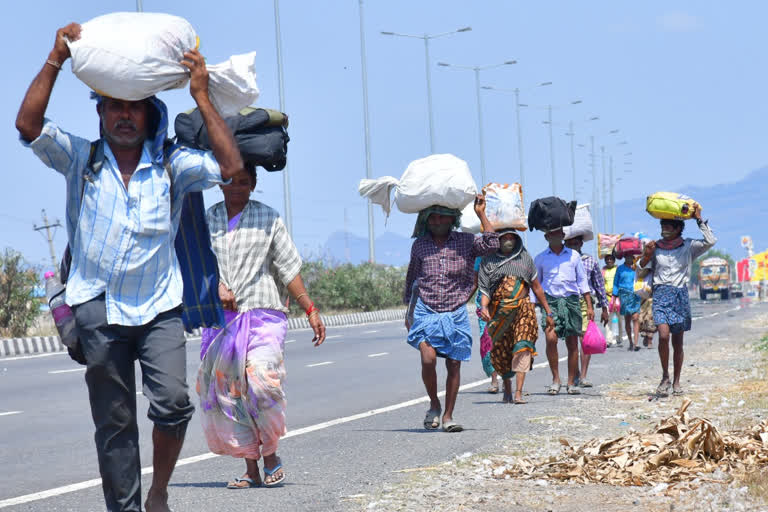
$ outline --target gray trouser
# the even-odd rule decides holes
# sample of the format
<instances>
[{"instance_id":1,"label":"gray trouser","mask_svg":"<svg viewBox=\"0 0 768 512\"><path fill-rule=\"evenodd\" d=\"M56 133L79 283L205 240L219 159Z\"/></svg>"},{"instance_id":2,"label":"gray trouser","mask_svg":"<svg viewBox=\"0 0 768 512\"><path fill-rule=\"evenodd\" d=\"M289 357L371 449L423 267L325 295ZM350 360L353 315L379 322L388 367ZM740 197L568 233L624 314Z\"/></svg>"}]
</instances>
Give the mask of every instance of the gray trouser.
<instances>
[{"instance_id":1,"label":"gray trouser","mask_svg":"<svg viewBox=\"0 0 768 512\"><path fill-rule=\"evenodd\" d=\"M74 308L80 342L87 362L86 381L88 388L92 415L96 429L95 438L105 501L109 511L141 511L141 473L136 404L135 362L138 358L142 371L143 391L150 403L148 416L157 428L182 440L194 410L188 396L186 380L186 352L180 308L160 314L147 324L140 326L107 325L105 298L102 295Z\"/></svg>"}]
</instances>

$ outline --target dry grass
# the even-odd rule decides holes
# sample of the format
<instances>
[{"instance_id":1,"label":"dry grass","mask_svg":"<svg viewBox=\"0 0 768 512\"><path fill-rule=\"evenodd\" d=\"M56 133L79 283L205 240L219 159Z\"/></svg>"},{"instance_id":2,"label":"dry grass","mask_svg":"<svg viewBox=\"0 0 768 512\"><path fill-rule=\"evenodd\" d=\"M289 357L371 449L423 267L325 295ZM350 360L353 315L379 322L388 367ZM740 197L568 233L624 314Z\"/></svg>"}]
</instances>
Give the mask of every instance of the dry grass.
<instances>
[{"instance_id":1,"label":"dry grass","mask_svg":"<svg viewBox=\"0 0 768 512\"><path fill-rule=\"evenodd\" d=\"M735 476L737 480L748 487L749 493L755 498L760 499L763 503L768 504L768 469L763 468L740 475Z\"/></svg>"}]
</instances>

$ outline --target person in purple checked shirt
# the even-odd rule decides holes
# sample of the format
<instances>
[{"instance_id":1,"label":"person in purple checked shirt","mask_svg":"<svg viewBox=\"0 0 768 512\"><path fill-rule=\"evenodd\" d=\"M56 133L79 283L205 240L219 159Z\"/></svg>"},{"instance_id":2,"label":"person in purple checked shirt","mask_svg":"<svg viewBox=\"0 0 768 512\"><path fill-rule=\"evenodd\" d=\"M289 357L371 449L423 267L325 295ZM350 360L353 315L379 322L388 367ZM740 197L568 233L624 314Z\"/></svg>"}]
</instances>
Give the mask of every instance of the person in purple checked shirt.
<instances>
[{"instance_id":1,"label":"person in purple checked shirt","mask_svg":"<svg viewBox=\"0 0 768 512\"><path fill-rule=\"evenodd\" d=\"M482 237L456 231L461 215L461 211L436 205L419 212L413 235L414 240L406 280L404 302L409 305L413 292L412 284L418 279L418 295L412 320L405 320L408 331L407 343L420 351L422 367L422 379L430 399L430 406L423 423L427 430L440 428L441 403L437 395L436 358L445 358L447 371L445 409L442 419L442 427L445 432L461 432L464 426L454 421L453 414L460 382L461 361L470 361L472 338L467 307L474 285L474 261L476 257L494 253L499 249L499 238L485 215L485 198L479 194L475 200L475 211L481 221L483 232Z\"/></svg>"}]
</instances>

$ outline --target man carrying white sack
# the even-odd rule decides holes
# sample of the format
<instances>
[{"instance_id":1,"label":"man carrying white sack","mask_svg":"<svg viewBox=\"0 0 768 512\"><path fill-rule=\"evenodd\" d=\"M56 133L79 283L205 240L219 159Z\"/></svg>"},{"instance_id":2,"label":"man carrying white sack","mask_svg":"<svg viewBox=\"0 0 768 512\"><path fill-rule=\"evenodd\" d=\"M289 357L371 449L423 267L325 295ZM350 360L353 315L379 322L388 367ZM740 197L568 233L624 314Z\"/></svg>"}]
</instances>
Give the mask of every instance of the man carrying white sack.
<instances>
[{"instance_id":1,"label":"man carrying white sack","mask_svg":"<svg viewBox=\"0 0 768 512\"><path fill-rule=\"evenodd\" d=\"M45 164L64 175L67 185L67 228L72 257L66 299L75 314L83 360L87 363L86 380L94 423L100 473L108 511L141 511L141 493L134 362L137 358L142 368L143 392L150 402L148 415L153 424L153 479L145 505L147 512L168 511L167 486L181 448L188 423L194 410L187 393L185 342L181 317L182 281L173 245L184 194L224 183L244 167L233 136L208 99L208 75L202 54L191 49L180 63L190 70L190 92L205 120L213 149L212 153L172 146L164 150L167 127L167 109L156 97L133 101L96 97L102 138L93 148L89 141L66 133L44 116L60 67L71 55L65 39L78 40L81 26L73 23L57 32L54 48L24 97L16 122L23 145L30 147Z\"/></svg>"},{"instance_id":2,"label":"man carrying white sack","mask_svg":"<svg viewBox=\"0 0 768 512\"><path fill-rule=\"evenodd\" d=\"M428 207L419 213L413 235L414 240L406 280L404 303L410 304L414 281L418 280L418 298L415 306L413 325L406 319L406 327L409 331L407 340L409 344L420 351L422 367L422 379L430 399L430 407L422 424L428 431L440 427L441 405L437 392L436 358L445 358L447 372L445 406L441 425L445 432L461 432L464 426L454 421L453 414L459 386L461 362L470 360L472 339L467 307L474 285L474 262L476 257L495 253L499 248L499 238L485 215L485 197L479 194L475 200L475 211L482 224L484 234L480 237L456 231L462 213L458 210L437 206Z\"/></svg>"}]
</instances>

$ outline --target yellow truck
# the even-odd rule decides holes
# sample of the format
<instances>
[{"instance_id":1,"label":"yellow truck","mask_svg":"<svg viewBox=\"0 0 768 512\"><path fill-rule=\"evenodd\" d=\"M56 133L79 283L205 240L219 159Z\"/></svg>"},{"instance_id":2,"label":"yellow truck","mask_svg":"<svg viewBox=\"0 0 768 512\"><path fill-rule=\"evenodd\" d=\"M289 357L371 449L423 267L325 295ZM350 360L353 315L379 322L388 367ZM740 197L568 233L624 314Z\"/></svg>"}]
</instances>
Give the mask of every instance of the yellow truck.
<instances>
[{"instance_id":1,"label":"yellow truck","mask_svg":"<svg viewBox=\"0 0 768 512\"><path fill-rule=\"evenodd\" d=\"M720 258L715 257L706 259L701 262L698 275L699 285L699 291L701 300L706 300L707 296L711 294L718 294L724 300L729 300L731 280L730 266L727 260Z\"/></svg>"}]
</instances>

